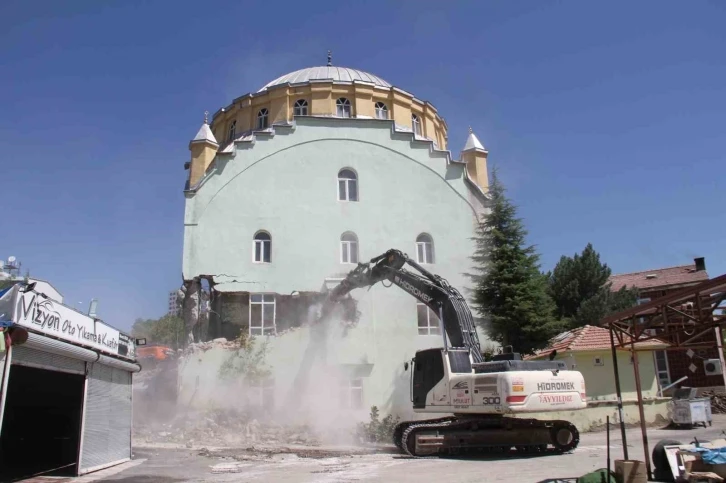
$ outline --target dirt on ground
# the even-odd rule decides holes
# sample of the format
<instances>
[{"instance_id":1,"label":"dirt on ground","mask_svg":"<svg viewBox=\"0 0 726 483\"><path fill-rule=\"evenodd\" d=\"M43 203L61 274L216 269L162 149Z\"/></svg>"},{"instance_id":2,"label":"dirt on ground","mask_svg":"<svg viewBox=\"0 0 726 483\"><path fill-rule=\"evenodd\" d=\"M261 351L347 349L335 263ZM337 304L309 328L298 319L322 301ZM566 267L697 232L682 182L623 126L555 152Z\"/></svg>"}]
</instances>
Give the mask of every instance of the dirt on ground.
<instances>
[{"instance_id":1,"label":"dirt on ground","mask_svg":"<svg viewBox=\"0 0 726 483\"><path fill-rule=\"evenodd\" d=\"M320 442L319 437L306 425L283 425L269 419L256 419L243 412L229 409L210 409L203 411L187 412L176 416L168 422L160 423L150 422L136 427L134 431L135 444L154 443L170 443L184 445L190 448L203 446L212 447L245 447L259 443L272 444L293 444L311 446L318 446Z\"/></svg>"}]
</instances>

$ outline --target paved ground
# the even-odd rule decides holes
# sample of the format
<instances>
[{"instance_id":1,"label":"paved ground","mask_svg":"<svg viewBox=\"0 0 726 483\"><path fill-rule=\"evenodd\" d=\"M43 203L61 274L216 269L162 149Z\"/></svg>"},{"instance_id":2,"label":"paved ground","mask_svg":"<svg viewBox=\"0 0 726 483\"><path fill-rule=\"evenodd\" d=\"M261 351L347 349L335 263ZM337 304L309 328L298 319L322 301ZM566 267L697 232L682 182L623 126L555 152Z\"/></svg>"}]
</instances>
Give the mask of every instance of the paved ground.
<instances>
[{"instance_id":1,"label":"paved ground","mask_svg":"<svg viewBox=\"0 0 726 483\"><path fill-rule=\"evenodd\" d=\"M298 451L303 457L293 454L270 454L230 450L210 452L196 450L164 448L136 448L135 455L136 460L147 459L143 463L109 476L104 476L94 481L112 483L265 482L298 483L405 482L443 481L452 482L485 482L536 483L547 479L575 477L606 466L606 437L604 432L582 434L579 448L571 454L528 458L512 458L412 459L393 453L348 455L342 456L337 452L310 454ZM651 429L648 436L651 448L662 439L675 439L687 444L697 437L701 440L725 437L722 433L726 428L726 416L715 414L713 427L684 430ZM630 459L644 460L639 428L627 430L627 436ZM621 459L623 448L618 428L611 431L612 459Z\"/></svg>"}]
</instances>

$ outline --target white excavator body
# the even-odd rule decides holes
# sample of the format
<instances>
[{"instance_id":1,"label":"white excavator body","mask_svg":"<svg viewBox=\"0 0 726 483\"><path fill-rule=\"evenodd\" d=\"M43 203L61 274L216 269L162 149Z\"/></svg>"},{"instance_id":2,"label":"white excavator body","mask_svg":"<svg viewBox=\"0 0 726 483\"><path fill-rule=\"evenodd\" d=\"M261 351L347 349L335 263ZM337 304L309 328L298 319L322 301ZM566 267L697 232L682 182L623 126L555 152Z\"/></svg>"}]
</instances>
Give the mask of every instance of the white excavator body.
<instances>
[{"instance_id":1,"label":"white excavator body","mask_svg":"<svg viewBox=\"0 0 726 483\"><path fill-rule=\"evenodd\" d=\"M516 370L517 363L513 360L512 369L501 372L489 372L510 365L499 362L465 364L464 368L452 367L452 359L456 367L456 359L469 356L467 351L460 351L460 357L446 357L447 353L456 352L439 349L423 351L433 355L439 351L444 375L425 395L425 404L422 406L416 396L422 397L423 384L423 377L417 377L417 360L421 359L418 355L414 361L412 378L414 401L414 411L420 413L490 414L511 415L513 414L578 410L587 407L585 380L580 372L564 368L564 363L554 363L546 364L554 369L543 368L539 370ZM467 367L472 367L469 372L456 372ZM429 360L424 360L422 364L426 364Z\"/></svg>"}]
</instances>

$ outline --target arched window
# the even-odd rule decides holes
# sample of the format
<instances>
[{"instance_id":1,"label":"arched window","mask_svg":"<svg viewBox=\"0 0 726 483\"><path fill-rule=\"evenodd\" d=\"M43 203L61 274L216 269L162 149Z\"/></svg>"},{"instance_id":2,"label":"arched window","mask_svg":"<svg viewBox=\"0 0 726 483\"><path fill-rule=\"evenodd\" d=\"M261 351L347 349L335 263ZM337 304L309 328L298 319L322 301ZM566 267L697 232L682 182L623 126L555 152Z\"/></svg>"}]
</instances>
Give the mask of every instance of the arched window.
<instances>
[{"instance_id":1,"label":"arched window","mask_svg":"<svg viewBox=\"0 0 726 483\"><path fill-rule=\"evenodd\" d=\"M308 115L308 102L304 99L300 99L295 102L294 107L294 115L297 116L304 116Z\"/></svg>"},{"instance_id":2,"label":"arched window","mask_svg":"<svg viewBox=\"0 0 726 483\"><path fill-rule=\"evenodd\" d=\"M269 233L261 231L254 235L254 261L258 263L271 263L271 237Z\"/></svg>"},{"instance_id":3,"label":"arched window","mask_svg":"<svg viewBox=\"0 0 726 483\"><path fill-rule=\"evenodd\" d=\"M386 105L382 102L377 102L375 105L375 114L377 119L388 119L388 109Z\"/></svg>"},{"instance_id":4,"label":"arched window","mask_svg":"<svg viewBox=\"0 0 726 483\"><path fill-rule=\"evenodd\" d=\"M349 100L345 98L339 98L336 102L336 111L338 117L349 118L351 117L351 105Z\"/></svg>"},{"instance_id":5,"label":"arched window","mask_svg":"<svg viewBox=\"0 0 726 483\"><path fill-rule=\"evenodd\" d=\"M230 141L234 140L236 131L236 120L235 120L233 121L232 121L229 127L228 134L228 141Z\"/></svg>"},{"instance_id":6,"label":"arched window","mask_svg":"<svg viewBox=\"0 0 726 483\"><path fill-rule=\"evenodd\" d=\"M340 240L341 248L341 263L357 264L359 259L358 254L358 240L356 235L351 232L347 232L342 235Z\"/></svg>"},{"instance_id":7,"label":"arched window","mask_svg":"<svg viewBox=\"0 0 726 483\"><path fill-rule=\"evenodd\" d=\"M417 262L423 264L434 264L434 249L433 240L431 236L427 234L423 233L418 236L416 240L416 244Z\"/></svg>"},{"instance_id":8,"label":"arched window","mask_svg":"<svg viewBox=\"0 0 726 483\"><path fill-rule=\"evenodd\" d=\"M418 136L422 136L422 127L420 118L415 114L412 114L412 128L414 133Z\"/></svg>"},{"instance_id":9,"label":"arched window","mask_svg":"<svg viewBox=\"0 0 726 483\"><path fill-rule=\"evenodd\" d=\"M268 109L264 108L259 111L258 110L257 119L257 129L264 129L268 127L268 117L269 113Z\"/></svg>"},{"instance_id":10,"label":"arched window","mask_svg":"<svg viewBox=\"0 0 726 483\"><path fill-rule=\"evenodd\" d=\"M357 176L355 172L350 169L341 169L338 174L338 181L339 201L358 201L358 195Z\"/></svg>"}]
</instances>

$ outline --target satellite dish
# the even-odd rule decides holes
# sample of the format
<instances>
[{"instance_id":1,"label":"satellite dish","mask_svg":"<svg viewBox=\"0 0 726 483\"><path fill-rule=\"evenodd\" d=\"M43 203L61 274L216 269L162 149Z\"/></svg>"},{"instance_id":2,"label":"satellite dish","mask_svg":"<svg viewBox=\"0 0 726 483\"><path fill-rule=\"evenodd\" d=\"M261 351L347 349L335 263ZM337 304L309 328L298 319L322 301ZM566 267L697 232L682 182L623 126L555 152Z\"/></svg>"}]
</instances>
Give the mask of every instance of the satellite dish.
<instances>
[{"instance_id":1,"label":"satellite dish","mask_svg":"<svg viewBox=\"0 0 726 483\"><path fill-rule=\"evenodd\" d=\"M8 258L8 264L11 265L16 261L16 257L15 256L11 256L9 257Z\"/></svg>"}]
</instances>

